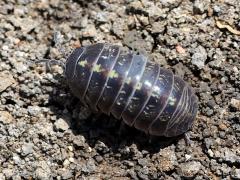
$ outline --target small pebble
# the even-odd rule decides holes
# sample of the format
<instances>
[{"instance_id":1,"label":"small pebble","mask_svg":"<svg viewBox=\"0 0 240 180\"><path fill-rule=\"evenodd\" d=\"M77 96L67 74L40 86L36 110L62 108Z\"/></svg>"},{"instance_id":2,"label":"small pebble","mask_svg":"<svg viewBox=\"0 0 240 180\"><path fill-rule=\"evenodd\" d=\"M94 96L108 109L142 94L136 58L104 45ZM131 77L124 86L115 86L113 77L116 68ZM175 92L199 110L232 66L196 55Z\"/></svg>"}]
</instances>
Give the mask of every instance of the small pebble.
<instances>
[{"instance_id":1,"label":"small pebble","mask_svg":"<svg viewBox=\"0 0 240 180\"><path fill-rule=\"evenodd\" d=\"M22 146L22 150L21 154L24 156L26 156L34 152L33 147L35 146L31 143L24 143Z\"/></svg>"},{"instance_id":2,"label":"small pebble","mask_svg":"<svg viewBox=\"0 0 240 180\"><path fill-rule=\"evenodd\" d=\"M173 151L168 148L164 148L166 149L161 150L159 154L160 155L159 160L158 169L162 171L169 171L173 169L176 164L178 164L177 159L177 158L174 151Z\"/></svg>"},{"instance_id":3,"label":"small pebble","mask_svg":"<svg viewBox=\"0 0 240 180\"><path fill-rule=\"evenodd\" d=\"M199 69L205 68L204 67L205 65L205 61L207 60L207 53L204 47L200 46L198 46L195 50L195 52L192 56L192 64L196 65Z\"/></svg>"},{"instance_id":4,"label":"small pebble","mask_svg":"<svg viewBox=\"0 0 240 180\"><path fill-rule=\"evenodd\" d=\"M191 178L193 177L198 173L202 166L200 162L192 161L188 162L185 163L181 164L180 165L180 171L179 173L183 176L181 177L187 178Z\"/></svg>"},{"instance_id":5,"label":"small pebble","mask_svg":"<svg viewBox=\"0 0 240 180\"><path fill-rule=\"evenodd\" d=\"M65 131L69 129L69 124L63 119L61 118L57 120L54 124L55 129L59 131Z\"/></svg>"},{"instance_id":6,"label":"small pebble","mask_svg":"<svg viewBox=\"0 0 240 180\"><path fill-rule=\"evenodd\" d=\"M231 177L234 179L238 179L239 180L240 178L240 169L234 169L231 173Z\"/></svg>"},{"instance_id":7,"label":"small pebble","mask_svg":"<svg viewBox=\"0 0 240 180\"><path fill-rule=\"evenodd\" d=\"M207 9L210 2L210 0L194 0L193 7L193 9L194 13L199 14L203 14Z\"/></svg>"},{"instance_id":8,"label":"small pebble","mask_svg":"<svg viewBox=\"0 0 240 180\"><path fill-rule=\"evenodd\" d=\"M8 88L10 86L15 83L15 79L10 74L5 72L1 72L0 75L0 92L2 92Z\"/></svg>"},{"instance_id":9,"label":"small pebble","mask_svg":"<svg viewBox=\"0 0 240 180\"><path fill-rule=\"evenodd\" d=\"M187 154L185 155L185 159L187 162L190 158L191 159L192 156Z\"/></svg>"},{"instance_id":10,"label":"small pebble","mask_svg":"<svg viewBox=\"0 0 240 180\"><path fill-rule=\"evenodd\" d=\"M230 102L230 105L237 110L240 111L240 100L238 99L236 99L232 98Z\"/></svg>"},{"instance_id":11,"label":"small pebble","mask_svg":"<svg viewBox=\"0 0 240 180\"><path fill-rule=\"evenodd\" d=\"M51 170L48 164L46 164L48 163L44 161L40 161L39 163L38 161L38 166L36 170L35 171L35 175L37 179L46 180L52 179L51 178Z\"/></svg>"},{"instance_id":12,"label":"small pebble","mask_svg":"<svg viewBox=\"0 0 240 180\"><path fill-rule=\"evenodd\" d=\"M0 111L0 123L7 124L9 124L13 122L13 118L11 114L9 112L5 111Z\"/></svg>"},{"instance_id":13,"label":"small pebble","mask_svg":"<svg viewBox=\"0 0 240 180\"><path fill-rule=\"evenodd\" d=\"M95 37L97 35L97 31L94 25L91 24L89 25L84 29L82 33L83 37Z\"/></svg>"}]
</instances>

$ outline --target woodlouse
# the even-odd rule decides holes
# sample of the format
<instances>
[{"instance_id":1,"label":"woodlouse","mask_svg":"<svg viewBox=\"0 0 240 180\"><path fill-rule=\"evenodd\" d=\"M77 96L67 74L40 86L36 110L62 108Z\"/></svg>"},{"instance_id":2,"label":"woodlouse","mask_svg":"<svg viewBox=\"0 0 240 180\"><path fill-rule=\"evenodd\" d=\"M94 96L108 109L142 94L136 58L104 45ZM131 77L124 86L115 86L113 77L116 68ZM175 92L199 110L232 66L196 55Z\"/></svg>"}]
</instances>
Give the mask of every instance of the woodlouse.
<instances>
[{"instance_id":1,"label":"woodlouse","mask_svg":"<svg viewBox=\"0 0 240 180\"><path fill-rule=\"evenodd\" d=\"M65 75L73 94L90 107L95 110L97 109L106 114L111 114L118 119L122 118L125 123L151 135L164 136L170 137L182 134L190 128L196 116L197 110L197 98L190 86L179 77L174 75L172 71L162 68L157 64L147 60L146 56L129 53L125 53L119 46L102 43L98 43L93 45L77 48L71 53L67 59L65 70Z\"/></svg>"}]
</instances>

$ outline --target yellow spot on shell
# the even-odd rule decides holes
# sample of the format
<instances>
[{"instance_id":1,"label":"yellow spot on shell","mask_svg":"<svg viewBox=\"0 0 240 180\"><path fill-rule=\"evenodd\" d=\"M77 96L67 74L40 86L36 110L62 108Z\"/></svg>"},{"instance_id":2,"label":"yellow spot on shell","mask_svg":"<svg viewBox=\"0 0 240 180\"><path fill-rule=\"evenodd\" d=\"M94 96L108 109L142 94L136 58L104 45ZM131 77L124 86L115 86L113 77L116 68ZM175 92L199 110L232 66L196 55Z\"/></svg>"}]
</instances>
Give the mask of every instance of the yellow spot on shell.
<instances>
[{"instance_id":1,"label":"yellow spot on shell","mask_svg":"<svg viewBox=\"0 0 240 180\"><path fill-rule=\"evenodd\" d=\"M172 106L174 106L176 102L176 98L174 98L170 96L169 99L169 104Z\"/></svg>"},{"instance_id":2,"label":"yellow spot on shell","mask_svg":"<svg viewBox=\"0 0 240 180\"><path fill-rule=\"evenodd\" d=\"M100 64L96 64L93 68L93 71L96 72L101 72L102 71L101 66Z\"/></svg>"},{"instance_id":3,"label":"yellow spot on shell","mask_svg":"<svg viewBox=\"0 0 240 180\"><path fill-rule=\"evenodd\" d=\"M142 86L142 83L140 81L138 84L137 82L136 89L136 90L140 90Z\"/></svg>"},{"instance_id":4,"label":"yellow spot on shell","mask_svg":"<svg viewBox=\"0 0 240 180\"><path fill-rule=\"evenodd\" d=\"M80 60L78 63L79 66L84 67L86 66L87 62L86 60Z\"/></svg>"},{"instance_id":5,"label":"yellow spot on shell","mask_svg":"<svg viewBox=\"0 0 240 180\"><path fill-rule=\"evenodd\" d=\"M111 70L109 73L109 78L117 78L119 75L115 70Z\"/></svg>"},{"instance_id":6,"label":"yellow spot on shell","mask_svg":"<svg viewBox=\"0 0 240 180\"><path fill-rule=\"evenodd\" d=\"M126 81L126 84L130 84L131 80L131 77L128 77Z\"/></svg>"}]
</instances>

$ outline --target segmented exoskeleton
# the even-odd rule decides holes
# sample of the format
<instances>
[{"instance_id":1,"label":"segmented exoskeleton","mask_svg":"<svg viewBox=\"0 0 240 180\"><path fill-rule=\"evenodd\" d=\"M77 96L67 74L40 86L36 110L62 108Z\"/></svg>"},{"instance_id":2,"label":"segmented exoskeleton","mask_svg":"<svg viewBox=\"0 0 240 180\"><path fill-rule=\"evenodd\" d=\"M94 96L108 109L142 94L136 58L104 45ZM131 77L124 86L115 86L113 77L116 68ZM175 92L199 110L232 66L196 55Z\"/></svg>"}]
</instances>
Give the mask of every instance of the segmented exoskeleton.
<instances>
[{"instance_id":1,"label":"segmented exoskeleton","mask_svg":"<svg viewBox=\"0 0 240 180\"><path fill-rule=\"evenodd\" d=\"M68 58L66 64L65 75L73 94L79 98L83 102L95 110L98 110L106 114L111 114L118 119L122 118L125 123L151 135L164 136L176 136L184 133L190 128L196 116L197 110L197 98L190 86L179 77L174 75L172 71L160 67L160 65L147 60L146 56L129 53L125 53L119 46L101 43L75 49Z\"/></svg>"}]
</instances>

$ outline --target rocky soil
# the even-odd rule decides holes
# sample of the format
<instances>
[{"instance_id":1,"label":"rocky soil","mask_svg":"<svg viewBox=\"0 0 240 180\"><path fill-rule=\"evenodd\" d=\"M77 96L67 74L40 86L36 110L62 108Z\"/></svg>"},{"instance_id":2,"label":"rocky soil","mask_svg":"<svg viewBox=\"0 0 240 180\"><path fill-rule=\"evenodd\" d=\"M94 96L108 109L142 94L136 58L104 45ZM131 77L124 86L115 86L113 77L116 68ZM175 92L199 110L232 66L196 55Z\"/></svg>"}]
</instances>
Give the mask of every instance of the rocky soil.
<instances>
[{"instance_id":1,"label":"rocky soil","mask_svg":"<svg viewBox=\"0 0 240 180\"><path fill-rule=\"evenodd\" d=\"M0 161L0 179L11 179L15 180L26 179L166 179L240 179L240 43L240 0L140 0L88 0L0 0ZM171 70L182 77L194 87L199 98L199 112L193 127L189 133L192 142L190 146L186 146L184 139L155 138L149 143L150 137L132 128L124 127L123 132L119 134L119 128L121 123L113 118L104 115L96 116L81 105L77 99L73 97L64 78L62 68L54 65L50 71L46 70L45 66L32 63L39 59L46 58L64 60L67 55L60 53L54 43L53 38L55 32L59 32L63 35L61 43L67 53L77 47L98 42L107 42L122 45L128 48L145 54L154 61Z\"/></svg>"}]
</instances>

